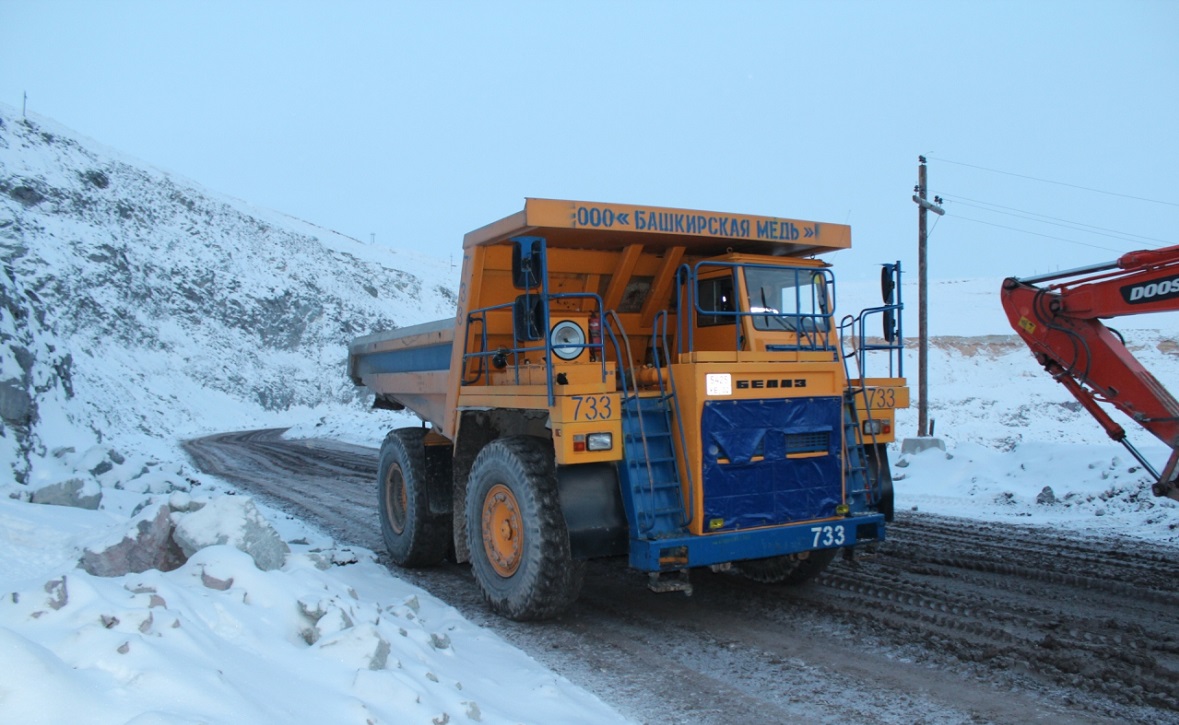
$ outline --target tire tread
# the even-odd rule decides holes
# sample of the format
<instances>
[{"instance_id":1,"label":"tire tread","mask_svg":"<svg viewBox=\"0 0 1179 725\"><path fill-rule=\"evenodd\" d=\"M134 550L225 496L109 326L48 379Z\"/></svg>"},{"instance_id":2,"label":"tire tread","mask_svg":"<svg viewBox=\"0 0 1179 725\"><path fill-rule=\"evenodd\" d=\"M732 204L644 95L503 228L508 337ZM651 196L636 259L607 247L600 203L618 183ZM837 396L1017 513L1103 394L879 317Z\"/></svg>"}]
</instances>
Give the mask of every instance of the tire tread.
<instances>
[{"instance_id":1,"label":"tire tread","mask_svg":"<svg viewBox=\"0 0 1179 725\"><path fill-rule=\"evenodd\" d=\"M390 554L397 565L408 568L426 567L440 564L445 558L450 544L451 532L450 516L432 512L427 477L428 473L423 442L427 430L420 428L403 428L389 431L381 447L378 474L378 494L382 535ZM400 535L395 533L385 515L385 480L388 468L395 463L400 464L407 491L407 505L405 531Z\"/></svg>"}]
</instances>

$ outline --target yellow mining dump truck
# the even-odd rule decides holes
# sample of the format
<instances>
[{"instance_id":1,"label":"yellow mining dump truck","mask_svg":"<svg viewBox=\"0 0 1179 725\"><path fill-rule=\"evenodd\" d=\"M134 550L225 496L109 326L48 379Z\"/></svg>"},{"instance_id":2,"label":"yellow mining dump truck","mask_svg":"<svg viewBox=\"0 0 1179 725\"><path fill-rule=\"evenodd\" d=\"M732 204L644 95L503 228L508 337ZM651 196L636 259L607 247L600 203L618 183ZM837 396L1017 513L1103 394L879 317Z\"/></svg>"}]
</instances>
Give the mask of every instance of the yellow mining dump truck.
<instances>
[{"instance_id":1,"label":"yellow mining dump truck","mask_svg":"<svg viewBox=\"0 0 1179 725\"><path fill-rule=\"evenodd\" d=\"M383 536L395 563L408 567L438 564L448 556L469 563L491 609L517 621L557 616L577 598L588 558L627 556L631 567L648 573L651 589L689 591L688 570L698 566L728 568L767 583L800 583L818 574L841 549L881 541L892 510L892 487L885 446L894 439L896 408L909 405L900 354L899 263L883 266L884 304L835 323L836 285L830 266L814 256L851 247L848 226L777 218L625 205L528 198L524 210L465 235L457 317L363 337L350 344L349 376L375 393L375 407L412 410L424 426L391 431L381 447L378 484ZM865 377L863 360L887 356L887 377ZM883 321L883 339L865 334L869 317Z\"/></svg>"}]
</instances>

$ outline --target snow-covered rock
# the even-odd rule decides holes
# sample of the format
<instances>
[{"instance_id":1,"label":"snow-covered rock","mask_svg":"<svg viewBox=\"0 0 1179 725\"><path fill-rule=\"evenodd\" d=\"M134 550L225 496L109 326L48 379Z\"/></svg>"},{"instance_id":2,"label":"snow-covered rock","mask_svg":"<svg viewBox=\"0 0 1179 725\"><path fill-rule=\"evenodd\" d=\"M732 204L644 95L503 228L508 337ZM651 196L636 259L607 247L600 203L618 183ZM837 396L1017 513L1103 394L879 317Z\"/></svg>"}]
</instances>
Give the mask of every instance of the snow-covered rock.
<instances>
[{"instance_id":1,"label":"snow-covered rock","mask_svg":"<svg viewBox=\"0 0 1179 725\"><path fill-rule=\"evenodd\" d=\"M391 650L389 642L385 640L373 625L364 625L357 627L351 627L317 641L316 645L325 656L355 669L381 670L386 668Z\"/></svg>"},{"instance_id":2,"label":"snow-covered rock","mask_svg":"<svg viewBox=\"0 0 1179 725\"><path fill-rule=\"evenodd\" d=\"M132 520L126 534L116 541L105 545L87 547L80 560L80 566L87 572L96 576L113 577L154 569L169 571L183 564L186 557L172 540L173 526L170 519L171 511L165 504L154 507L148 507Z\"/></svg>"},{"instance_id":3,"label":"snow-covered rock","mask_svg":"<svg viewBox=\"0 0 1179 725\"><path fill-rule=\"evenodd\" d=\"M264 571L281 568L290 549L271 524L261 513L250 498L241 496L224 496L211 500L208 504L196 511L174 514L175 521L174 540L188 558L207 546L229 545L249 555L258 567Z\"/></svg>"},{"instance_id":4,"label":"snow-covered rock","mask_svg":"<svg viewBox=\"0 0 1179 725\"><path fill-rule=\"evenodd\" d=\"M94 510L99 507L102 497L102 493L98 485L92 481L84 481L79 478L72 478L44 486L31 492L31 499L33 503L74 507Z\"/></svg>"}]
</instances>

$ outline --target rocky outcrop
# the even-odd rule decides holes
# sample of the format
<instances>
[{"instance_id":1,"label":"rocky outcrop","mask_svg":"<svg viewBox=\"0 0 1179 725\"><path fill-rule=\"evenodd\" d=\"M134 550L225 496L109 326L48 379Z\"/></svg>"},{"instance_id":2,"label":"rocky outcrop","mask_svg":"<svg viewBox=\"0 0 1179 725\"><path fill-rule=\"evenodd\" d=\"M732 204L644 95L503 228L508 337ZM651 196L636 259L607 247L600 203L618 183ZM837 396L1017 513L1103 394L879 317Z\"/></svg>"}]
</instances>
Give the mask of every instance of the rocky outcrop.
<instances>
[{"instance_id":1,"label":"rocky outcrop","mask_svg":"<svg viewBox=\"0 0 1179 725\"><path fill-rule=\"evenodd\" d=\"M270 410L359 400L359 391L346 378L342 365L347 343L355 335L453 315L454 292L391 264L400 256L289 217L218 195L83 140L49 122L20 118L0 105L0 460L15 460L14 477L22 483L29 481L30 459L61 443L40 435L41 420L66 421L93 434L95 444L127 432L165 437L202 411L175 391L199 390ZM77 386L92 394L135 395L134 409L111 409L96 401L75 401ZM425 269L446 268L442 260L403 254L399 257ZM171 386L157 384L165 370Z\"/></svg>"},{"instance_id":2,"label":"rocky outcrop","mask_svg":"<svg viewBox=\"0 0 1179 725\"><path fill-rule=\"evenodd\" d=\"M261 570L280 569L290 549L248 496L223 496L205 501L192 500L187 494L172 494L166 503L153 503L138 513L120 535L116 533L107 543L88 547L79 561L79 566L94 576L112 577L154 569L170 571L182 565L199 550L211 546L229 545L249 555ZM212 588L228 588L232 584L210 579L205 584Z\"/></svg>"},{"instance_id":3,"label":"rocky outcrop","mask_svg":"<svg viewBox=\"0 0 1179 725\"><path fill-rule=\"evenodd\" d=\"M102 493L98 485L92 482L88 483L79 478L71 478L64 481L48 485L32 492L31 503L65 506L94 510L99 507L102 497Z\"/></svg>"},{"instance_id":4,"label":"rocky outcrop","mask_svg":"<svg viewBox=\"0 0 1179 725\"><path fill-rule=\"evenodd\" d=\"M178 568L186 561L186 557L172 539L173 526L170 519L171 511L165 504L147 509L136 517L123 538L107 546L89 548L84 551L79 563L84 570L95 576L113 577L155 569L169 571Z\"/></svg>"}]
</instances>

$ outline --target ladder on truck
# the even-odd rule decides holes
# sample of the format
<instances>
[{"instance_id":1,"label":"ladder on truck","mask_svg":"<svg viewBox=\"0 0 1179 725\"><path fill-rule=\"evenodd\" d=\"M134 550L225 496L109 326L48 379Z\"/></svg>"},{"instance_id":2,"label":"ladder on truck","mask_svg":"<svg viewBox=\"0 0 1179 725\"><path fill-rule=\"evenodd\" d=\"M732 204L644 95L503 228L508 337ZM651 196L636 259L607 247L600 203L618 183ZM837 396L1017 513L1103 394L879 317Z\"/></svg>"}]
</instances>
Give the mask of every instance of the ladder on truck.
<instances>
[{"instance_id":1,"label":"ladder on truck","mask_svg":"<svg viewBox=\"0 0 1179 725\"><path fill-rule=\"evenodd\" d=\"M622 469L622 483L632 500L632 532L640 538L653 539L683 534L686 522L670 419L670 406L662 394L641 395L636 392L627 395L622 404L623 409L624 465Z\"/></svg>"},{"instance_id":2,"label":"ladder on truck","mask_svg":"<svg viewBox=\"0 0 1179 725\"><path fill-rule=\"evenodd\" d=\"M853 385L850 377L848 387L843 396L843 428L844 446L843 469L849 497L853 499L860 499L867 503L874 501L883 495L878 478L869 464L868 439L875 445L875 433L864 434L857 410L857 395L864 400L868 421L872 417L862 375L858 385ZM878 465L874 471L879 471Z\"/></svg>"},{"instance_id":3,"label":"ladder on truck","mask_svg":"<svg viewBox=\"0 0 1179 725\"><path fill-rule=\"evenodd\" d=\"M690 521L686 511L674 436L679 434L681 447L684 443L673 379L662 371L658 361L669 359L666 343L666 312L660 312L654 325L663 332L652 336L652 349L658 381L657 391L640 392L634 381L634 366L624 328L616 317L605 327L614 346L621 373L622 432L624 440L622 465L619 470L623 501L632 539L647 541L679 537L687 534ZM667 572L650 572L648 586L657 592L680 591L691 594L685 559L683 569ZM621 346L615 334L614 325L622 339Z\"/></svg>"}]
</instances>

